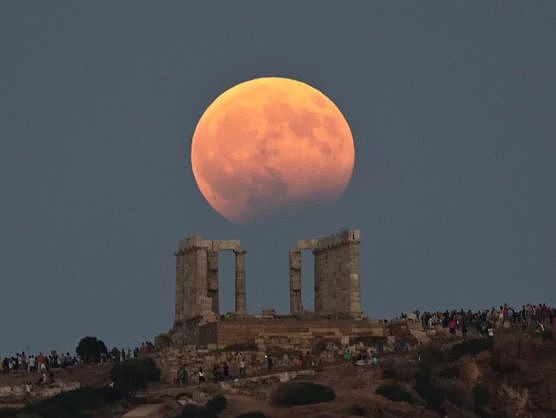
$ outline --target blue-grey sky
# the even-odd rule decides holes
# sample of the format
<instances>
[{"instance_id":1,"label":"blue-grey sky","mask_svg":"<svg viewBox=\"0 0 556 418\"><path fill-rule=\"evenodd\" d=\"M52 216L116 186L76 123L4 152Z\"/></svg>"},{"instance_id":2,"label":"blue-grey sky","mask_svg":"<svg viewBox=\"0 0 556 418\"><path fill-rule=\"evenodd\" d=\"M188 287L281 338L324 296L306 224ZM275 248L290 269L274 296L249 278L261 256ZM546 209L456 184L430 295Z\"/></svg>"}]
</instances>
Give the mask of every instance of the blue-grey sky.
<instances>
[{"instance_id":1,"label":"blue-grey sky","mask_svg":"<svg viewBox=\"0 0 556 418\"><path fill-rule=\"evenodd\" d=\"M173 322L174 252L178 240L197 233L212 239L240 239L247 250L248 307L253 313L266 306L288 312L288 249L299 239L326 235L348 227L361 229L361 282L363 307L370 317L389 317L411 309L479 308L501 303L556 302L556 100L556 2L336 1L75 2L3 1L0 10L0 355L17 350L73 349L81 336L97 335L109 345L129 346L167 330ZM234 226L210 208L196 187L190 168L190 143L195 124L207 105L221 92L239 82L262 76L292 77L319 88L339 106L351 126L357 153L353 177L343 197L334 203L314 203L250 225ZM222 256L222 306L229 311L233 305L233 259L231 254ZM306 254L305 288L312 286L311 254Z\"/></svg>"}]
</instances>

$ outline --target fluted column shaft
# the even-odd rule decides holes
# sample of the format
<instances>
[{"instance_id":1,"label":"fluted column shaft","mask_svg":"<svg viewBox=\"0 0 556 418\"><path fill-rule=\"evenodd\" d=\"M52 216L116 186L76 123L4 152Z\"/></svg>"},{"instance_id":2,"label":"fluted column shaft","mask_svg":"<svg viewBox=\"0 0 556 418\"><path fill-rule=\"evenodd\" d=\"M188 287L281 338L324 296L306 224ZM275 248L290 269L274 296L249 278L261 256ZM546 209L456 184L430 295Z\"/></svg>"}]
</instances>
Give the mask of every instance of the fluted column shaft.
<instances>
[{"instance_id":1,"label":"fluted column shaft","mask_svg":"<svg viewBox=\"0 0 556 418\"><path fill-rule=\"evenodd\" d=\"M235 313L246 313L246 285L245 262L245 258L246 250L235 250Z\"/></svg>"}]
</instances>

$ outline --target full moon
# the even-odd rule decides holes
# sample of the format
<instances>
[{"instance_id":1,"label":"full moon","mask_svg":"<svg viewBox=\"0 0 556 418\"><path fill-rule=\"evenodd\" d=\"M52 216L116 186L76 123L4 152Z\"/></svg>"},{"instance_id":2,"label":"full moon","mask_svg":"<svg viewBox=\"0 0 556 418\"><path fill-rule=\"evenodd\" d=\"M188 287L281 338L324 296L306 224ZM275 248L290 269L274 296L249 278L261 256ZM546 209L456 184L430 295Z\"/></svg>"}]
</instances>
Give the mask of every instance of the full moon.
<instances>
[{"instance_id":1,"label":"full moon","mask_svg":"<svg viewBox=\"0 0 556 418\"><path fill-rule=\"evenodd\" d=\"M289 78L267 77L243 82L225 91L212 102L199 120L193 135L191 151L191 161L194 177L201 192L210 205L219 213L232 222L240 223L301 203L336 199L341 196L350 180L354 165L354 143L348 123L336 105L320 91L310 85Z\"/></svg>"}]
</instances>

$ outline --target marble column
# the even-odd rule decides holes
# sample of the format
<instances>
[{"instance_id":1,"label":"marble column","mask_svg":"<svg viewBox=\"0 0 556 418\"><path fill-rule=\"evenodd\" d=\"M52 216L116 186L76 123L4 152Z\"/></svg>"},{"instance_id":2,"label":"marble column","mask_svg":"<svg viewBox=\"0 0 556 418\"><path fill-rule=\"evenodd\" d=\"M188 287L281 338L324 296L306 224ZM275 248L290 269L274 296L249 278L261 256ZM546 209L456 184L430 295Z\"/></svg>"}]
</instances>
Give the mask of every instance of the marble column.
<instances>
[{"instance_id":1,"label":"marble column","mask_svg":"<svg viewBox=\"0 0 556 418\"><path fill-rule=\"evenodd\" d=\"M182 265L183 263L183 255L180 251L175 253L176 261L176 276L175 299L175 323L176 325L183 320L184 300L184 278L182 273L183 269Z\"/></svg>"},{"instance_id":2,"label":"marble column","mask_svg":"<svg viewBox=\"0 0 556 418\"><path fill-rule=\"evenodd\" d=\"M358 318L362 316L360 289L359 251L359 240L355 241L350 241L348 245L348 255L349 283L349 312L354 318Z\"/></svg>"},{"instance_id":3,"label":"marble column","mask_svg":"<svg viewBox=\"0 0 556 418\"><path fill-rule=\"evenodd\" d=\"M301 282L301 251L297 249L289 251L289 267L290 289L290 314L302 313Z\"/></svg>"},{"instance_id":4,"label":"marble column","mask_svg":"<svg viewBox=\"0 0 556 418\"><path fill-rule=\"evenodd\" d=\"M246 288L245 265L245 257L246 251L241 249L234 251L235 255L235 313L239 313L242 314L246 313Z\"/></svg>"},{"instance_id":5,"label":"marble column","mask_svg":"<svg viewBox=\"0 0 556 418\"><path fill-rule=\"evenodd\" d=\"M207 250L207 273L208 287L207 294L211 299L212 307L212 311L217 315L219 315L219 293L218 270L219 270L218 251L212 250Z\"/></svg>"}]
</instances>

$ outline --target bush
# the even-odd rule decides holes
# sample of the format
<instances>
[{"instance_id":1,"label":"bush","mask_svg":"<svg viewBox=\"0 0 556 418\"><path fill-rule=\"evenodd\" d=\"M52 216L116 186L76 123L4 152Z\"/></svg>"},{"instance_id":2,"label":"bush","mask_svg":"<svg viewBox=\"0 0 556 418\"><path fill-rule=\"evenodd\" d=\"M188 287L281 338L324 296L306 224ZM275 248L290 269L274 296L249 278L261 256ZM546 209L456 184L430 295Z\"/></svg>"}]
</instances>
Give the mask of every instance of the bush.
<instances>
[{"instance_id":1,"label":"bush","mask_svg":"<svg viewBox=\"0 0 556 418\"><path fill-rule=\"evenodd\" d=\"M484 351L488 351L492 350L493 346L493 340L490 338L476 338L478 339L473 339L462 342L453 346L452 347L449 353L449 360L454 361L460 358L465 355L472 354L477 354Z\"/></svg>"},{"instance_id":2,"label":"bush","mask_svg":"<svg viewBox=\"0 0 556 418\"><path fill-rule=\"evenodd\" d=\"M305 405L331 401L335 399L335 394L333 388L310 382L288 382L280 385L273 394L272 399L275 404L282 405Z\"/></svg>"},{"instance_id":3,"label":"bush","mask_svg":"<svg viewBox=\"0 0 556 418\"><path fill-rule=\"evenodd\" d=\"M439 372L438 376L445 379L456 379L459 375L459 368L456 364L455 366L449 367Z\"/></svg>"},{"instance_id":4,"label":"bush","mask_svg":"<svg viewBox=\"0 0 556 418\"><path fill-rule=\"evenodd\" d=\"M482 384L479 384L473 387L473 396L475 408L476 411L480 411L488 404L490 397L488 387Z\"/></svg>"},{"instance_id":5,"label":"bush","mask_svg":"<svg viewBox=\"0 0 556 418\"><path fill-rule=\"evenodd\" d=\"M444 392L436 385L432 381L429 376L421 374L417 374L415 378L416 378L416 383L414 387L415 390L419 395L426 403L429 409L439 411L442 404L445 398Z\"/></svg>"},{"instance_id":6,"label":"bush","mask_svg":"<svg viewBox=\"0 0 556 418\"><path fill-rule=\"evenodd\" d=\"M366 411L364 407L358 404L352 404L348 409L348 414L358 416L366 416Z\"/></svg>"},{"instance_id":7,"label":"bush","mask_svg":"<svg viewBox=\"0 0 556 418\"><path fill-rule=\"evenodd\" d=\"M421 371L427 375L432 374L433 370L438 366L436 365L443 360L443 354L441 350L431 345L427 345L422 348L418 351L418 366Z\"/></svg>"},{"instance_id":8,"label":"bush","mask_svg":"<svg viewBox=\"0 0 556 418\"><path fill-rule=\"evenodd\" d=\"M262 412L256 411L252 411L254 412L250 412L244 413L238 416L237 418L267 418L267 416Z\"/></svg>"},{"instance_id":9,"label":"bush","mask_svg":"<svg viewBox=\"0 0 556 418\"><path fill-rule=\"evenodd\" d=\"M194 404L188 404L182 409L181 418L215 418L225 409L227 405L227 401L225 397L221 395L217 395L212 398L202 407Z\"/></svg>"},{"instance_id":10,"label":"bush","mask_svg":"<svg viewBox=\"0 0 556 418\"><path fill-rule=\"evenodd\" d=\"M515 371L519 369L519 364L504 355L498 350L496 350L490 361L490 364L493 370L500 374L507 374Z\"/></svg>"},{"instance_id":11,"label":"bush","mask_svg":"<svg viewBox=\"0 0 556 418\"><path fill-rule=\"evenodd\" d=\"M0 408L0 417L4 418L17 417L17 415L21 412L19 409L13 408Z\"/></svg>"},{"instance_id":12,"label":"bush","mask_svg":"<svg viewBox=\"0 0 556 418\"><path fill-rule=\"evenodd\" d=\"M76 353L87 363L94 362L99 362L101 355L107 353L107 348L103 341L100 340L95 337L87 336L80 340L76 349Z\"/></svg>"},{"instance_id":13,"label":"bush","mask_svg":"<svg viewBox=\"0 0 556 418\"><path fill-rule=\"evenodd\" d=\"M465 385L458 382L450 381L445 381L439 384L439 388L442 392L447 400L453 404L460 408L465 404L469 405L471 403L466 401L468 398L468 389Z\"/></svg>"},{"instance_id":14,"label":"bush","mask_svg":"<svg viewBox=\"0 0 556 418\"><path fill-rule=\"evenodd\" d=\"M44 418L84 418L89 416L83 412L101 408L120 399L121 398L118 393L111 389L105 388L93 388L88 387L62 393L58 395L40 402L34 403L18 411L21 416L34 415Z\"/></svg>"},{"instance_id":15,"label":"bush","mask_svg":"<svg viewBox=\"0 0 556 418\"><path fill-rule=\"evenodd\" d=\"M217 414L221 413L226 407L227 405L227 401L225 397L221 395L217 395L212 398L206 403L205 408Z\"/></svg>"},{"instance_id":16,"label":"bush","mask_svg":"<svg viewBox=\"0 0 556 418\"><path fill-rule=\"evenodd\" d=\"M409 392L402 388L396 385L380 385L375 391L375 393L393 401L397 402L404 401L410 403L412 402L411 396Z\"/></svg>"},{"instance_id":17,"label":"bush","mask_svg":"<svg viewBox=\"0 0 556 418\"><path fill-rule=\"evenodd\" d=\"M161 371L157 368L153 358L146 357L148 358L126 360L113 366L111 370L111 376L115 389L122 394L128 396L134 396L137 390L146 387L147 383L154 382L159 380Z\"/></svg>"},{"instance_id":18,"label":"bush","mask_svg":"<svg viewBox=\"0 0 556 418\"><path fill-rule=\"evenodd\" d=\"M544 330L540 332L540 337L541 337L543 341L554 341L554 334L552 330Z\"/></svg>"},{"instance_id":19,"label":"bush","mask_svg":"<svg viewBox=\"0 0 556 418\"><path fill-rule=\"evenodd\" d=\"M392 367L388 367L390 368L385 368L382 373L382 379L394 379L397 377L397 373L396 370Z\"/></svg>"},{"instance_id":20,"label":"bush","mask_svg":"<svg viewBox=\"0 0 556 418\"><path fill-rule=\"evenodd\" d=\"M197 418L201 417L201 410L202 408L194 404L188 404L182 409L182 413L180 417L183 418Z\"/></svg>"}]
</instances>

